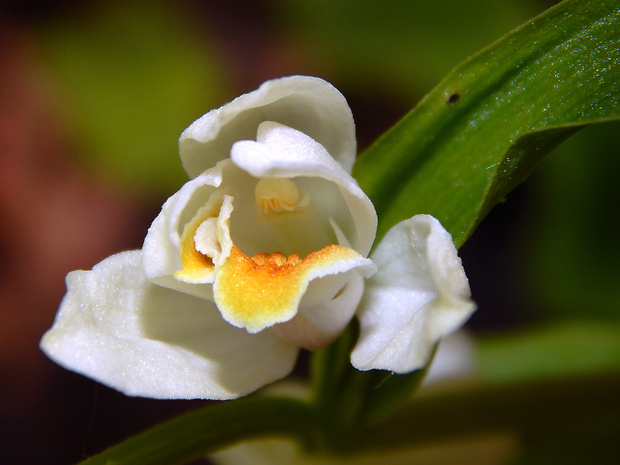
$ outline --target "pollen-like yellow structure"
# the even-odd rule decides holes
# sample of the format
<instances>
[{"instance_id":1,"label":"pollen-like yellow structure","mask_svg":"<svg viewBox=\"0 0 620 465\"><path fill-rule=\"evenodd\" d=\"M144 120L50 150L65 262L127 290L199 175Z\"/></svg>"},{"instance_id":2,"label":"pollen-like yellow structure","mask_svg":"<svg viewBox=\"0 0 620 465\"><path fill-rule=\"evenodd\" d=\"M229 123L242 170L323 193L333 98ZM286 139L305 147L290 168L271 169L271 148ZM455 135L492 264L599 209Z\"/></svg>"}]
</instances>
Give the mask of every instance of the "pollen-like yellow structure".
<instances>
[{"instance_id":1,"label":"pollen-like yellow structure","mask_svg":"<svg viewBox=\"0 0 620 465\"><path fill-rule=\"evenodd\" d=\"M257 204L262 210L265 215L273 212L293 211L300 202L302 198L300 191L294 182L287 178L280 178L266 177L259 180L255 187L255 199Z\"/></svg>"}]
</instances>

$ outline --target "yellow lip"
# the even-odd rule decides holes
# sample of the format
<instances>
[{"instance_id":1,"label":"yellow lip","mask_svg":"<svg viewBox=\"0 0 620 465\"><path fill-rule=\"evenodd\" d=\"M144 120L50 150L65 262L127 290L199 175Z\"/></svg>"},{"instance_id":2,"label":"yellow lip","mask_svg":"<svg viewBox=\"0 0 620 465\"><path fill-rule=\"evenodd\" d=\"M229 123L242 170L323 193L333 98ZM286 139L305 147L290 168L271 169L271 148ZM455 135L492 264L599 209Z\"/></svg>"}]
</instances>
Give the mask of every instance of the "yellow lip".
<instances>
[{"instance_id":1,"label":"yellow lip","mask_svg":"<svg viewBox=\"0 0 620 465\"><path fill-rule=\"evenodd\" d=\"M333 267L335 263L345 260L357 259L361 257L355 250L337 245L330 245L308 255L303 259L294 254L287 257L278 252L271 254L259 254L249 258L234 245L227 260L218 271L214 288L214 297L220 311L225 319L235 326L243 327L253 333L277 323L288 321L296 314L300 301L308 286L309 281L320 274L321 269Z\"/></svg>"}]
</instances>

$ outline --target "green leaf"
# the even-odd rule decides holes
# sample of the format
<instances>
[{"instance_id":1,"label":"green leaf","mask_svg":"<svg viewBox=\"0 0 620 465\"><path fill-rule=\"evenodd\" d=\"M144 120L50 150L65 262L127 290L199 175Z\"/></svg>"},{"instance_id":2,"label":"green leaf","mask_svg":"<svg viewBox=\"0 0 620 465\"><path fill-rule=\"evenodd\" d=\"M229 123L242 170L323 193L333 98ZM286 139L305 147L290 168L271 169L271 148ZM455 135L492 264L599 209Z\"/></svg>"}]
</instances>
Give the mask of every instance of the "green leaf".
<instances>
[{"instance_id":1,"label":"green leaf","mask_svg":"<svg viewBox=\"0 0 620 465\"><path fill-rule=\"evenodd\" d=\"M598 373L620 373L620 324L612 321L602 322L579 320L552 324L526 331L482 337L477 340L477 357L481 376L494 382L513 383L528 379L538 379L581 375L585 376Z\"/></svg>"},{"instance_id":2,"label":"green leaf","mask_svg":"<svg viewBox=\"0 0 620 465\"><path fill-rule=\"evenodd\" d=\"M158 426L125 441L96 456L81 462L81 465L163 465L180 464L199 458L243 439L253 439L271 436L280 436L293 437L310 449L316 447L319 439L317 424L312 411L307 404L292 399L257 397L253 397L214 405L208 405L205 409L190 413Z\"/></svg>"},{"instance_id":3,"label":"green leaf","mask_svg":"<svg viewBox=\"0 0 620 465\"><path fill-rule=\"evenodd\" d=\"M620 118L620 9L618 1L567 0L509 34L456 68L409 114L364 153L354 167L354 175L375 204L380 219L379 238L396 223L421 212L436 216L452 234L457 245L462 245L491 208L526 177L544 154L584 125Z\"/></svg>"}]
</instances>

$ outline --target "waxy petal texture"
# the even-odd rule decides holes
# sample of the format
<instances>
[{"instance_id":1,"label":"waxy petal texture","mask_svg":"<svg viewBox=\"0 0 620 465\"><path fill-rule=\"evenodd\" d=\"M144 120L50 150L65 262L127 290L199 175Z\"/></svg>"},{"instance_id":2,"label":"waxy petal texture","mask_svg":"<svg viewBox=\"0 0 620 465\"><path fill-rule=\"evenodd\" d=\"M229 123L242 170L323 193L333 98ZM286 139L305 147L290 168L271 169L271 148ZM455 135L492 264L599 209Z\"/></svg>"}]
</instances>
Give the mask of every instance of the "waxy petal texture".
<instances>
[{"instance_id":1,"label":"waxy petal texture","mask_svg":"<svg viewBox=\"0 0 620 465\"><path fill-rule=\"evenodd\" d=\"M78 271L70 273L67 278L68 292L62 303L54 327L42 339L42 347L48 356L64 366L98 380L129 395L163 398L211 398L224 399L240 397L291 372L299 349L268 332L252 335L225 322L213 303L149 283L140 265L140 250L114 255L95 266L92 271Z\"/></svg>"},{"instance_id":2,"label":"waxy petal texture","mask_svg":"<svg viewBox=\"0 0 620 465\"><path fill-rule=\"evenodd\" d=\"M237 141L255 139L258 126L265 121L274 121L301 131L323 146L329 153L349 174L356 157L356 142L353 118L346 100L338 90L324 80L308 76L293 76L267 81L254 91L239 97L221 108L213 110L197 120L182 133L180 140L180 154L183 165L191 179L222 160L228 158L232 145Z\"/></svg>"},{"instance_id":3,"label":"waxy petal texture","mask_svg":"<svg viewBox=\"0 0 620 465\"><path fill-rule=\"evenodd\" d=\"M324 347L338 337L348 324L355 313L363 293L364 287L364 278L375 272L376 266L372 262L372 267L365 265L357 269L338 275L341 282L345 283L338 293L330 300L324 301L313 305L309 302L301 306L296 317L287 322L273 327L274 331L286 340L293 342L304 348L314 350ZM304 296L304 300L311 300L306 297L315 292L320 287L325 287L325 282L319 279L311 282L309 292ZM333 284L334 279L329 282Z\"/></svg>"},{"instance_id":4,"label":"waxy petal texture","mask_svg":"<svg viewBox=\"0 0 620 465\"><path fill-rule=\"evenodd\" d=\"M281 177L294 178L304 176L329 181L335 186L329 189L327 183L323 183L311 193L316 208L321 210L321 216L337 220L338 224L348 241L348 245L363 255L367 255L375 238L377 221L375 209L370 200L345 168L335 161L324 147L306 135L292 128L273 122L264 122L258 128L256 141L239 141L232 147L231 158L236 165L256 177ZM342 201L338 201L338 197L342 197Z\"/></svg>"},{"instance_id":5,"label":"waxy petal texture","mask_svg":"<svg viewBox=\"0 0 620 465\"><path fill-rule=\"evenodd\" d=\"M471 301L468 282L450 235L435 218L428 215L418 215L391 228L371 256L380 270L367 281L364 296L358 311L361 335L351 357L353 365L360 370L381 369L399 373L406 373L424 367L429 360L435 346L442 337L459 329L475 309L475 304Z\"/></svg>"}]
</instances>

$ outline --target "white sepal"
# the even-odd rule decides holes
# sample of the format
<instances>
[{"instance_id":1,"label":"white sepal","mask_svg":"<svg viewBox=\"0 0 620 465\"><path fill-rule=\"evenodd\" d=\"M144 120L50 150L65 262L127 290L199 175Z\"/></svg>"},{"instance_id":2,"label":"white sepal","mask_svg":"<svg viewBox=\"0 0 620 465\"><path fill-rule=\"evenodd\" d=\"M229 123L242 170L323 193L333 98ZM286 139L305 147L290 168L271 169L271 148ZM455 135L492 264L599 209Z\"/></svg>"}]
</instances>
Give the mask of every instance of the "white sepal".
<instances>
[{"instance_id":1,"label":"white sepal","mask_svg":"<svg viewBox=\"0 0 620 465\"><path fill-rule=\"evenodd\" d=\"M239 397L288 374L293 367L299 349L269 332L252 335L225 322L212 302L152 284L146 278L140 264L140 250L113 255L95 266L92 271L78 271L70 273L67 278L68 291L62 303L53 326L42 339L41 347L46 354L58 363L130 395L160 398L192 398L227 399Z\"/></svg>"},{"instance_id":2,"label":"white sepal","mask_svg":"<svg viewBox=\"0 0 620 465\"><path fill-rule=\"evenodd\" d=\"M428 215L419 215L395 225L385 236L371 256L378 267L378 272L366 282L366 288L358 313L360 324L360 338L351 355L352 364L360 370L381 369L399 373L407 373L425 366L435 346L442 337L455 331L466 321L475 309L475 305L470 299L469 284L451 237L438 220Z\"/></svg>"}]
</instances>

